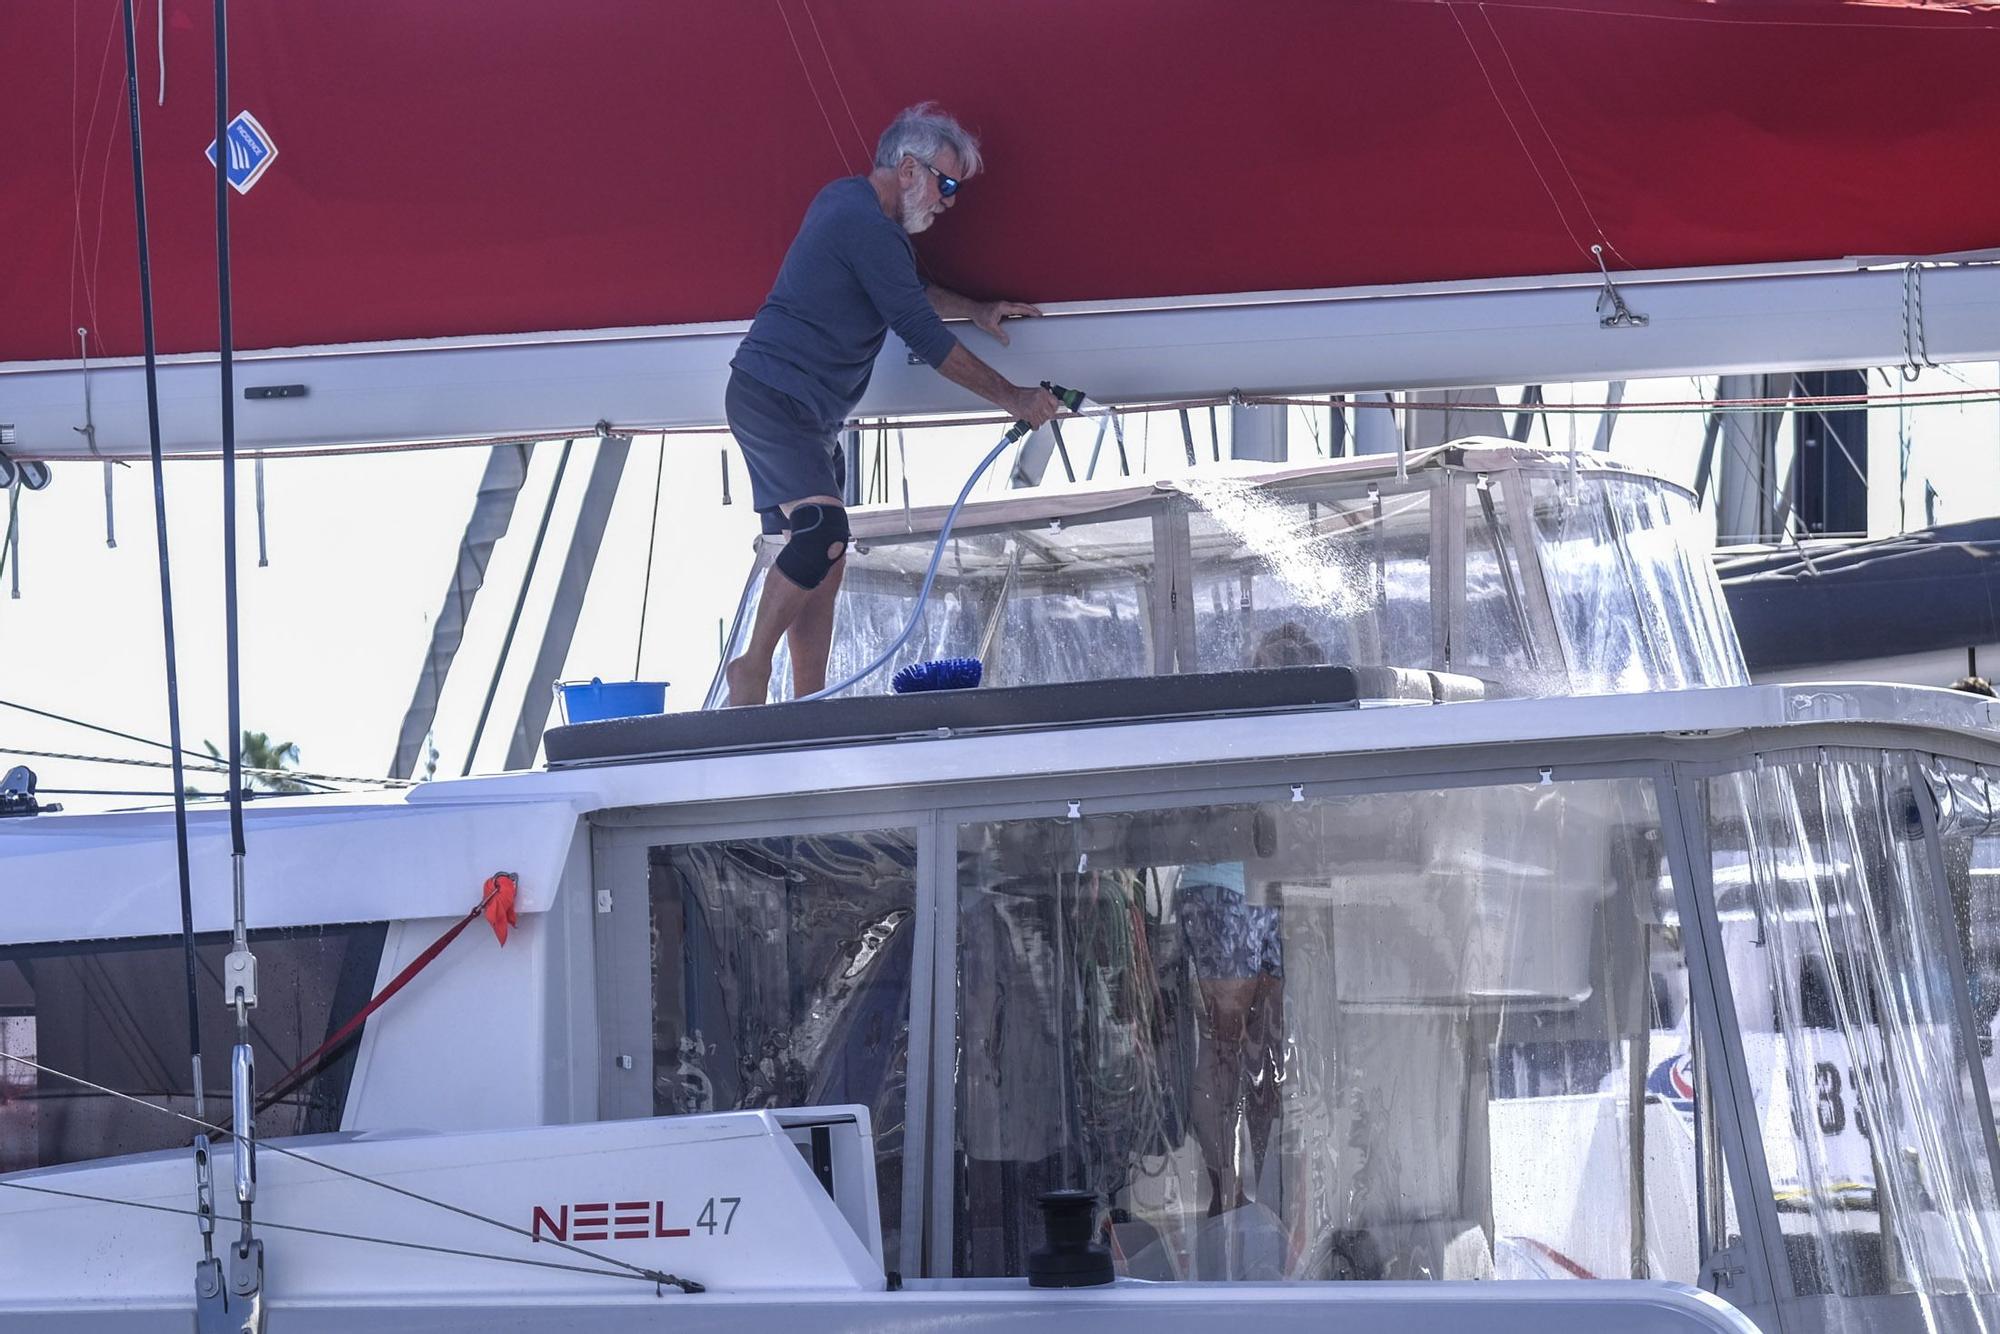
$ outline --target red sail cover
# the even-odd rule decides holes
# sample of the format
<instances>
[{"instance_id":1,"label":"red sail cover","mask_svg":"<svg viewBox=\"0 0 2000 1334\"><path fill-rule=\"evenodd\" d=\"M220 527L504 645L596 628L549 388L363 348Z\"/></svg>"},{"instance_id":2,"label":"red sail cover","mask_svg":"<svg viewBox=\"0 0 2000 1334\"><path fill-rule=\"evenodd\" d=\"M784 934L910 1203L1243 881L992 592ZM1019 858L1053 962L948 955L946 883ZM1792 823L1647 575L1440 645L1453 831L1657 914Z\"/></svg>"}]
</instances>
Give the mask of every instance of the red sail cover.
<instances>
[{"instance_id":1,"label":"red sail cover","mask_svg":"<svg viewBox=\"0 0 2000 1334\"><path fill-rule=\"evenodd\" d=\"M251 110L280 155L233 211L236 342L246 348L728 320L753 314L808 200L829 177L864 169L878 130L904 104L935 97L981 134L989 167L919 247L933 277L968 293L1048 300L1152 297L1586 271L1596 242L1614 269L1954 252L2000 245L2000 10L1992 5L1855 4L1824 0L825 0L485 0L478 4L239 0L231 8L232 111ZM75 358L78 326L91 329L91 354L136 355L140 342L120 9L115 0L0 5L8 107L0 211L0 361ZM212 206L213 34L206 0L138 0L140 68L161 350L210 351L217 344Z\"/></svg>"}]
</instances>

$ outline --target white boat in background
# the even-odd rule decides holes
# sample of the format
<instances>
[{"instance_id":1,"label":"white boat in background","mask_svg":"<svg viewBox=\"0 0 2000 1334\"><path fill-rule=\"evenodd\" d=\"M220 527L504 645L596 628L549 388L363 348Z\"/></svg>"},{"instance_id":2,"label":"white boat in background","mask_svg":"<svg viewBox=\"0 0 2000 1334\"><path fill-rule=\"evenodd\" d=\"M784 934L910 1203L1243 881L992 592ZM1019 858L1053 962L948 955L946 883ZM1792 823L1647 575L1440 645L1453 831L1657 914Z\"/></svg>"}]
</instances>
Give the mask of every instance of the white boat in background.
<instances>
[{"instance_id":1,"label":"white boat in background","mask_svg":"<svg viewBox=\"0 0 2000 1334\"><path fill-rule=\"evenodd\" d=\"M256 1214L271 1329L938 1329L1052 1319L1097 1328L1439 1329L1974 1329L1995 1318L1993 1113L1975 1018L2000 991L2000 958L1984 947L1992 883L1969 872L1999 827L1980 767L2000 761L1990 701L1916 687L1749 685L1684 491L1596 459L1475 440L1415 455L1023 496L966 508L916 653L984 652L994 671L983 689L624 719L552 729L545 768L364 796L308 796L249 809L251 937L265 976L253 1027L261 1069L290 1069L477 906L496 871L519 882L506 943L477 919L260 1117ZM185 1329L196 1258L180 1016L169 812L0 820L0 1049L35 1062L0 1101L0 1323L50 1331ZM905 616L939 516L898 508L859 512L846 597L856 659ZM1116 1281L1084 1289L1031 1287L1043 1192L1087 1190ZM226 822L196 810L191 842L201 960L218 967L230 911ZM235 1157L218 1138L213 1171L225 1191Z\"/></svg>"}]
</instances>

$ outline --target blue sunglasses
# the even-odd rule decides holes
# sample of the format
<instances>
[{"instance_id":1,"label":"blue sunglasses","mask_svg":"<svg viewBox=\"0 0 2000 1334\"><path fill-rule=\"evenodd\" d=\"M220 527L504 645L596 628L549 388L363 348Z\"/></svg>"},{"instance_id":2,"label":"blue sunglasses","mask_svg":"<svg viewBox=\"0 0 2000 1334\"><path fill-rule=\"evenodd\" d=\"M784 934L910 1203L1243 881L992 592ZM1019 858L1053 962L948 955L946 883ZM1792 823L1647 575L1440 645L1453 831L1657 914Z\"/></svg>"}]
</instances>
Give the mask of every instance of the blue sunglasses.
<instances>
[{"instance_id":1,"label":"blue sunglasses","mask_svg":"<svg viewBox=\"0 0 2000 1334\"><path fill-rule=\"evenodd\" d=\"M961 185L960 180L946 174L930 164L917 160L921 166L930 171L937 177L939 193L941 198L951 198L956 194Z\"/></svg>"}]
</instances>

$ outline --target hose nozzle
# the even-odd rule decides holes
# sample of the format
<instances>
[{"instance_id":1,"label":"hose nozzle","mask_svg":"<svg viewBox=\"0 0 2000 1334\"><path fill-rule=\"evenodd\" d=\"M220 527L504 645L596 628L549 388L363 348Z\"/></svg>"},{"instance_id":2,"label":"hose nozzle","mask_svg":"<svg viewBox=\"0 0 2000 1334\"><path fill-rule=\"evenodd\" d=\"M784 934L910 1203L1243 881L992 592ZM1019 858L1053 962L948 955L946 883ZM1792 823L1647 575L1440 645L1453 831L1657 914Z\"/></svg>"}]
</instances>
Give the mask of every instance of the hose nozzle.
<instances>
[{"instance_id":1,"label":"hose nozzle","mask_svg":"<svg viewBox=\"0 0 2000 1334\"><path fill-rule=\"evenodd\" d=\"M1086 397L1082 390L1068 388L1044 379L1039 385L1058 400L1069 414L1081 412ZM1017 442L1032 432L1033 428L1025 420L1017 420L1009 430L1005 438L1010 442Z\"/></svg>"},{"instance_id":2,"label":"hose nozzle","mask_svg":"<svg viewBox=\"0 0 2000 1334\"><path fill-rule=\"evenodd\" d=\"M1081 412L1086 396L1081 390L1068 388L1044 379L1040 386L1059 400L1067 411L1073 413Z\"/></svg>"}]
</instances>

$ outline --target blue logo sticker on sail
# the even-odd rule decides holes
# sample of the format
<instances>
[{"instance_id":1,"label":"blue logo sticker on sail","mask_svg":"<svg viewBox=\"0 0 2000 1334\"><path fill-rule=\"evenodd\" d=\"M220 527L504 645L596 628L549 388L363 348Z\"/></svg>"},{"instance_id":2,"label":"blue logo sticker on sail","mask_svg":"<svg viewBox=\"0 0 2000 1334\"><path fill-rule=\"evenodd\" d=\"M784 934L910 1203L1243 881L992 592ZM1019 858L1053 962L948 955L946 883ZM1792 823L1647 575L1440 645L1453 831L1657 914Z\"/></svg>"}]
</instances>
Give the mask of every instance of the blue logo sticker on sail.
<instances>
[{"instance_id":1,"label":"blue logo sticker on sail","mask_svg":"<svg viewBox=\"0 0 2000 1334\"><path fill-rule=\"evenodd\" d=\"M278 149L270 135L249 111L241 111L228 125L225 136L228 150L228 161L224 172L229 182L239 193L247 193L277 157ZM205 152L212 165L216 160L216 144L212 141Z\"/></svg>"}]
</instances>

